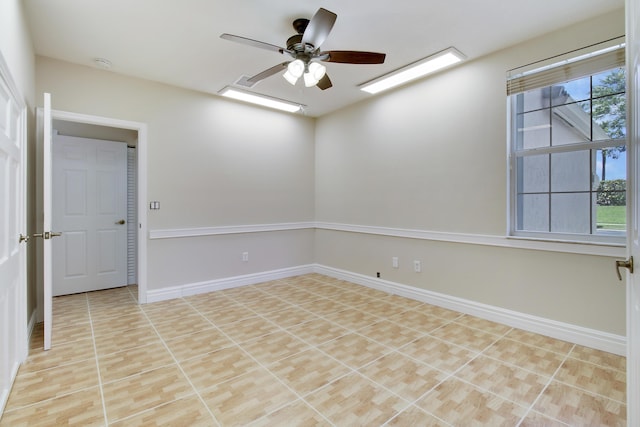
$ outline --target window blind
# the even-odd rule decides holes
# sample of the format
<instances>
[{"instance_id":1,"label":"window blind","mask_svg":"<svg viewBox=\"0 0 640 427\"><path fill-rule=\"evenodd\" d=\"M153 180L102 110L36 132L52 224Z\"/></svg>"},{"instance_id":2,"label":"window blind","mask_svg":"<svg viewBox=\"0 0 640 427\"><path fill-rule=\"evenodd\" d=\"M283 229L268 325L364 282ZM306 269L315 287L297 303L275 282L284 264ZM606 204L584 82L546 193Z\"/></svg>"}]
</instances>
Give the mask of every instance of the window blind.
<instances>
[{"instance_id":1,"label":"window blind","mask_svg":"<svg viewBox=\"0 0 640 427\"><path fill-rule=\"evenodd\" d=\"M617 38L605 43L558 56L509 71L507 75L507 95L515 94L552 85L556 83L575 79L625 65L625 51L623 38Z\"/></svg>"},{"instance_id":2,"label":"window blind","mask_svg":"<svg viewBox=\"0 0 640 427\"><path fill-rule=\"evenodd\" d=\"M128 147L127 152L127 279L129 285L137 284L137 203L137 187L136 176L137 174L136 149L132 147Z\"/></svg>"}]
</instances>

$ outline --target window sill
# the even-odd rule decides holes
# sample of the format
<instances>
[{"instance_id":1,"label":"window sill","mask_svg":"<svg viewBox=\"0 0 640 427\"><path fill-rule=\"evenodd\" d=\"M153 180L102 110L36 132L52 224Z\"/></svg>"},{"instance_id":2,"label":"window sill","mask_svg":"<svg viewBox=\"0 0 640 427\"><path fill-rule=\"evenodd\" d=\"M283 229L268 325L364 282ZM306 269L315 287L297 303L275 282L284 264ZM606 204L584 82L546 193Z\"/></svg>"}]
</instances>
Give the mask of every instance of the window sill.
<instances>
[{"instance_id":1,"label":"window sill","mask_svg":"<svg viewBox=\"0 0 640 427\"><path fill-rule=\"evenodd\" d=\"M505 238L512 243L510 246L526 249L579 254L622 258L626 257L626 243L594 241L589 242L566 239L555 239L539 237L523 236L516 236L512 235Z\"/></svg>"}]
</instances>

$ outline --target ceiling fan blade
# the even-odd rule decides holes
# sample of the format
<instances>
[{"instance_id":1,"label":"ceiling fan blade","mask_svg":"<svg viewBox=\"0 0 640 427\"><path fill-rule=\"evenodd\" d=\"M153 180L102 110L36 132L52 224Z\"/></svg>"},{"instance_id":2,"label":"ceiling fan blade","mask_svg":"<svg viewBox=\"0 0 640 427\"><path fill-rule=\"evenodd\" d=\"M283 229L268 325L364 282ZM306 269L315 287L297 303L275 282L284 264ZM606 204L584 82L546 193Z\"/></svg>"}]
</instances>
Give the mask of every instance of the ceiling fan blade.
<instances>
[{"instance_id":1,"label":"ceiling fan blade","mask_svg":"<svg viewBox=\"0 0 640 427\"><path fill-rule=\"evenodd\" d=\"M323 60L329 62L359 64L380 64L385 62L386 54L382 53L358 51L328 51L326 52L321 52L320 55L328 55L328 59Z\"/></svg>"},{"instance_id":2,"label":"ceiling fan blade","mask_svg":"<svg viewBox=\"0 0 640 427\"><path fill-rule=\"evenodd\" d=\"M336 14L323 8L320 8L309 22L304 32L301 43L306 44L310 44L317 48L324 42L331 30L337 18Z\"/></svg>"},{"instance_id":3,"label":"ceiling fan blade","mask_svg":"<svg viewBox=\"0 0 640 427\"><path fill-rule=\"evenodd\" d=\"M258 82L279 72L284 70L290 62L284 62L263 71L248 79L247 78L247 83L253 84Z\"/></svg>"},{"instance_id":4,"label":"ceiling fan blade","mask_svg":"<svg viewBox=\"0 0 640 427\"><path fill-rule=\"evenodd\" d=\"M286 49L275 45L263 42L240 36L224 33L220 35L220 38L239 43L249 45L255 47L282 53L286 51Z\"/></svg>"},{"instance_id":5,"label":"ceiling fan blade","mask_svg":"<svg viewBox=\"0 0 640 427\"><path fill-rule=\"evenodd\" d=\"M332 87L332 83L328 75L329 74L325 74L322 79L318 82L316 86L321 89L324 90L325 90Z\"/></svg>"}]
</instances>

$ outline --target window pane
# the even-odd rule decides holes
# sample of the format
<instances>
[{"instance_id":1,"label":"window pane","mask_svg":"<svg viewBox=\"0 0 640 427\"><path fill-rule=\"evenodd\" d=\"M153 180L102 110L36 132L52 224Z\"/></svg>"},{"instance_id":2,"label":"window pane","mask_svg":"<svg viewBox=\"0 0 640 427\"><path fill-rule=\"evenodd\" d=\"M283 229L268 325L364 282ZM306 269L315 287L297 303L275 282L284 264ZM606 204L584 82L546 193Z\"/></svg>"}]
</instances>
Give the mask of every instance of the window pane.
<instances>
[{"instance_id":1,"label":"window pane","mask_svg":"<svg viewBox=\"0 0 640 427\"><path fill-rule=\"evenodd\" d=\"M617 68L615 69L606 71L593 76L593 84L592 94L594 98L607 95L622 93L626 92L626 87L625 68Z\"/></svg>"},{"instance_id":2,"label":"window pane","mask_svg":"<svg viewBox=\"0 0 640 427\"><path fill-rule=\"evenodd\" d=\"M550 95L549 97L550 90L549 86L542 88L533 90L523 93L517 95L518 106L518 112L522 113L541 109L550 107Z\"/></svg>"},{"instance_id":3,"label":"window pane","mask_svg":"<svg viewBox=\"0 0 640 427\"><path fill-rule=\"evenodd\" d=\"M577 101L587 100L590 98L591 84L591 80L589 76L574 80L557 85L551 86L552 104L554 106L570 103Z\"/></svg>"},{"instance_id":4,"label":"window pane","mask_svg":"<svg viewBox=\"0 0 640 427\"><path fill-rule=\"evenodd\" d=\"M590 224L591 202L591 198L590 193L571 193L567 194L551 194L551 232L589 234L591 230Z\"/></svg>"},{"instance_id":5,"label":"window pane","mask_svg":"<svg viewBox=\"0 0 640 427\"><path fill-rule=\"evenodd\" d=\"M596 225L598 232L626 231L626 192L613 190L613 188L622 188L626 187L626 183L623 179L610 185L605 185L601 187L605 191L600 191L594 195L595 200L594 204L596 211Z\"/></svg>"},{"instance_id":6,"label":"window pane","mask_svg":"<svg viewBox=\"0 0 640 427\"><path fill-rule=\"evenodd\" d=\"M575 152L555 153L551 155L551 192L566 192L589 191L591 186L591 158L589 150L584 150Z\"/></svg>"},{"instance_id":7,"label":"window pane","mask_svg":"<svg viewBox=\"0 0 640 427\"><path fill-rule=\"evenodd\" d=\"M535 111L518 115L517 134L517 149L527 149L543 147L548 147L550 144L550 124L549 109L545 110Z\"/></svg>"},{"instance_id":8,"label":"window pane","mask_svg":"<svg viewBox=\"0 0 640 427\"><path fill-rule=\"evenodd\" d=\"M623 146L611 147L594 151L595 157L595 173L599 181L615 180L620 179L626 179L626 169L626 146L622 145Z\"/></svg>"},{"instance_id":9,"label":"window pane","mask_svg":"<svg viewBox=\"0 0 640 427\"><path fill-rule=\"evenodd\" d=\"M625 94L611 95L593 99L593 141L612 139L621 139L626 137L626 119L625 96Z\"/></svg>"},{"instance_id":10,"label":"window pane","mask_svg":"<svg viewBox=\"0 0 640 427\"><path fill-rule=\"evenodd\" d=\"M518 196L518 214L517 229L523 231L536 231L549 232L549 197L546 193L542 195L538 194L522 194Z\"/></svg>"},{"instance_id":11,"label":"window pane","mask_svg":"<svg viewBox=\"0 0 640 427\"><path fill-rule=\"evenodd\" d=\"M584 102L567 104L552 108L552 143L554 146L591 141L591 126L590 103L588 101Z\"/></svg>"},{"instance_id":12,"label":"window pane","mask_svg":"<svg viewBox=\"0 0 640 427\"><path fill-rule=\"evenodd\" d=\"M519 186L518 193L549 192L549 155L538 155L534 156L529 156L518 158L518 180Z\"/></svg>"}]
</instances>

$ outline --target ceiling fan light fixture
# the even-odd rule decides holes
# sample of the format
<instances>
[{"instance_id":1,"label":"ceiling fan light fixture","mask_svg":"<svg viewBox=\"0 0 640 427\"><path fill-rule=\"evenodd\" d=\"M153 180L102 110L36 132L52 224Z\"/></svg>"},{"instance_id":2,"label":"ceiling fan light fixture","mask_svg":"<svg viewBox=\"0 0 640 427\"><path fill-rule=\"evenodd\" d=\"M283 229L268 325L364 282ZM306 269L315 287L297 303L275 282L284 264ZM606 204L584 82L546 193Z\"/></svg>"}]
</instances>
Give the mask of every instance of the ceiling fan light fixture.
<instances>
[{"instance_id":1,"label":"ceiling fan light fixture","mask_svg":"<svg viewBox=\"0 0 640 427\"><path fill-rule=\"evenodd\" d=\"M304 79L305 87L311 87L316 86L319 80L316 80L311 73L305 73L304 75Z\"/></svg>"},{"instance_id":2,"label":"ceiling fan light fixture","mask_svg":"<svg viewBox=\"0 0 640 427\"><path fill-rule=\"evenodd\" d=\"M361 90L374 94L378 93L435 72L453 65L464 60L465 56L453 47L451 47L428 57L370 81L364 83L359 86Z\"/></svg>"},{"instance_id":3,"label":"ceiling fan light fixture","mask_svg":"<svg viewBox=\"0 0 640 427\"><path fill-rule=\"evenodd\" d=\"M319 81L323 78L326 73L326 67L323 65L316 62L311 62L308 66L308 70L304 75L305 87L311 87L317 85Z\"/></svg>"},{"instance_id":4,"label":"ceiling fan light fixture","mask_svg":"<svg viewBox=\"0 0 640 427\"><path fill-rule=\"evenodd\" d=\"M287 71L292 74L295 78L298 78L302 76L305 70L305 65L303 61L299 59L295 59L297 60L291 61L287 67Z\"/></svg>"},{"instance_id":5,"label":"ceiling fan light fixture","mask_svg":"<svg viewBox=\"0 0 640 427\"><path fill-rule=\"evenodd\" d=\"M302 109L303 105L276 98L266 96L244 91L227 86L218 92L219 95L233 99L279 110L293 113Z\"/></svg>"},{"instance_id":6,"label":"ceiling fan light fixture","mask_svg":"<svg viewBox=\"0 0 640 427\"><path fill-rule=\"evenodd\" d=\"M297 83L298 77L294 76L288 69L283 75L283 76L291 85L295 85Z\"/></svg>"},{"instance_id":7,"label":"ceiling fan light fixture","mask_svg":"<svg viewBox=\"0 0 640 427\"><path fill-rule=\"evenodd\" d=\"M299 59L295 59L297 60L292 61L288 64L287 69L283 75L283 76L290 84L295 85L297 81L303 74L305 70L305 65L303 61Z\"/></svg>"},{"instance_id":8,"label":"ceiling fan light fixture","mask_svg":"<svg viewBox=\"0 0 640 427\"><path fill-rule=\"evenodd\" d=\"M313 75L315 79L319 81L323 78L326 73L326 68L325 66L321 64L316 62L312 62L309 66L309 73Z\"/></svg>"}]
</instances>

